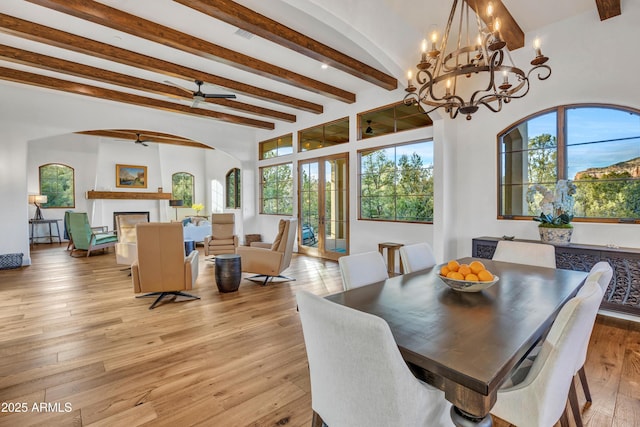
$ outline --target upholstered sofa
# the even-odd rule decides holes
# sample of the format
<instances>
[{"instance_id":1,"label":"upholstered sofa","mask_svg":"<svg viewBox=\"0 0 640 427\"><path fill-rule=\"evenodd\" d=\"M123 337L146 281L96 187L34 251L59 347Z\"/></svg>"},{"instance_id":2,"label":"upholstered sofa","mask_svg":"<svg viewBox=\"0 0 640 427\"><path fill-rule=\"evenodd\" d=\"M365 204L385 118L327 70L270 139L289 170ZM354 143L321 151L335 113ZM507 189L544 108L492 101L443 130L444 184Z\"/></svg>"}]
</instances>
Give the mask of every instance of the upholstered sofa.
<instances>
[{"instance_id":1,"label":"upholstered sofa","mask_svg":"<svg viewBox=\"0 0 640 427\"><path fill-rule=\"evenodd\" d=\"M200 243L204 242L206 236L211 235L212 230L211 223L208 219L199 217L188 217L182 220L184 236L184 240L192 240L195 242Z\"/></svg>"}]
</instances>

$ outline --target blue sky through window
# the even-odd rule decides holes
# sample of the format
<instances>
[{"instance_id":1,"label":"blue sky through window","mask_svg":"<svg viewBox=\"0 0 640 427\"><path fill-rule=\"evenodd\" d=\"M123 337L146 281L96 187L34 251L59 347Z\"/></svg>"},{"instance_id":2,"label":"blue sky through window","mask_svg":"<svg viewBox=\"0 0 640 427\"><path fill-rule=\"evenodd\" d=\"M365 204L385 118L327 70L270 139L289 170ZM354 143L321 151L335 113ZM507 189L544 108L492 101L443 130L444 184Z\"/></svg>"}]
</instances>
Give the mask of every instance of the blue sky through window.
<instances>
[{"instance_id":1,"label":"blue sky through window","mask_svg":"<svg viewBox=\"0 0 640 427\"><path fill-rule=\"evenodd\" d=\"M640 115L618 109L606 108L582 107L567 109L567 131L568 169L567 177L573 179L578 172L591 168L605 167L610 165L640 157ZM528 121L528 130L530 138L546 133L556 136L556 113L552 112L534 118Z\"/></svg>"}]
</instances>

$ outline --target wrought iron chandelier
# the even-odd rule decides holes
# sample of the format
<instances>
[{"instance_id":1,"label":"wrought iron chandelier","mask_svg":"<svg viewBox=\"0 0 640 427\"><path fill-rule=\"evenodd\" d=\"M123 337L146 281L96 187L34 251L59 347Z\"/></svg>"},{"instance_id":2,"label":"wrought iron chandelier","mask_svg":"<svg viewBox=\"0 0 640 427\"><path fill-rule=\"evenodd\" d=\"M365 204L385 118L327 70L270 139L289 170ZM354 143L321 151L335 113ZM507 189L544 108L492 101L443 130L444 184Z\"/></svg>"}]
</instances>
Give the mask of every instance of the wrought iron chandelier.
<instances>
[{"instance_id":1,"label":"wrought iron chandelier","mask_svg":"<svg viewBox=\"0 0 640 427\"><path fill-rule=\"evenodd\" d=\"M549 59L542 54L538 39L533 43L536 55L531 62L532 68L526 73L515 65L507 48L500 34L500 20L493 16L493 8L490 2L487 9L488 22L485 26L478 15L470 9L469 2L476 0L458 1L454 0L439 51L436 47L438 36L436 28L430 32L431 48L427 51L427 41L423 40L421 60L417 65L416 81L420 88L413 86L411 70L408 74L407 94L404 99L406 105L420 105L426 114L443 107L451 118L456 118L460 112L469 121L482 104L493 112L501 111L503 104L527 95L530 87L529 77L536 70L538 80L546 80L551 74L551 68L545 64ZM446 52L453 24L457 11L458 33L454 51ZM459 79L470 79L464 86L477 87L466 101L459 92ZM477 26L473 31L470 15L474 15Z\"/></svg>"}]
</instances>

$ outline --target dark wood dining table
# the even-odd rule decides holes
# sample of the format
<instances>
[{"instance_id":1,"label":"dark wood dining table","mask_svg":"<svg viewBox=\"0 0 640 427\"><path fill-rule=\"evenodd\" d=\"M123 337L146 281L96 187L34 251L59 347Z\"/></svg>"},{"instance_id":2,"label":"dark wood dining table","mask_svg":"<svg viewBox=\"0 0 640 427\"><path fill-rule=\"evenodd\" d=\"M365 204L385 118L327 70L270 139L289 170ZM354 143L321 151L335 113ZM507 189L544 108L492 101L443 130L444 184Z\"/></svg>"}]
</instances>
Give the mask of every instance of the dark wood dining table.
<instances>
[{"instance_id":1,"label":"dark wood dining table","mask_svg":"<svg viewBox=\"0 0 640 427\"><path fill-rule=\"evenodd\" d=\"M387 321L403 357L418 378L444 391L446 399L453 404L452 417L455 426L492 426L492 421L489 412L495 403L498 390L514 366L521 362L540 339L544 337L561 308L578 291L588 273L479 259L500 280L494 285L477 293L461 292L450 289L437 275L438 267L390 278L385 281L327 296L328 300L381 317ZM462 258L458 262L469 263L475 258Z\"/></svg>"}]
</instances>

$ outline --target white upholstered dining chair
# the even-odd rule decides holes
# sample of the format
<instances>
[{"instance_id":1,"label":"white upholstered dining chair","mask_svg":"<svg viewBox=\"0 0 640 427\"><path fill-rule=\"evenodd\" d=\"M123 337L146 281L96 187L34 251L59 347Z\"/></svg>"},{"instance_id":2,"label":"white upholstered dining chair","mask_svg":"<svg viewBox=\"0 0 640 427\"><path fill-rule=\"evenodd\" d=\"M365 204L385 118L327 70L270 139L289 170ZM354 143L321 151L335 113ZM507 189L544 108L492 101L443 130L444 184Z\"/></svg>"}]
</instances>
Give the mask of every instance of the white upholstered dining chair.
<instances>
[{"instance_id":1,"label":"white upholstered dining chair","mask_svg":"<svg viewBox=\"0 0 640 427\"><path fill-rule=\"evenodd\" d=\"M492 259L496 261L500 261L544 267L552 268L556 268L555 249L553 245L537 243L521 242L503 240L499 240Z\"/></svg>"},{"instance_id":2,"label":"white upholstered dining chair","mask_svg":"<svg viewBox=\"0 0 640 427\"><path fill-rule=\"evenodd\" d=\"M436 263L431 246L426 242L424 243L419 243L402 246L399 250L400 252L400 256L404 272L408 273L433 267Z\"/></svg>"},{"instance_id":3,"label":"white upholstered dining chair","mask_svg":"<svg viewBox=\"0 0 640 427\"><path fill-rule=\"evenodd\" d=\"M389 277L383 256L378 251L372 251L340 257L338 260L344 288L346 290L363 286L385 280Z\"/></svg>"},{"instance_id":4,"label":"white upholstered dining chair","mask_svg":"<svg viewBox=\"0 0 640 427\"><path fill-rule=\"evenodd\" d=\"M588 402L592 402L584 365L586 361L588 347L591 333L585 336L578 351L579 355L574 375L578 375L582 386L585 397ZM589 275L594 275L600 273L598 283L604 295L613 276L613 270L610 264L604 260L595 264L590 271ZM578 295L579 295L583 292L582 288ZM577 396L574 397L577 401Z\"/></svg>"},{"instance_id":5,"label":"white upholstered dining chair","mask_svg":"<svg viewBox=\"0 0 640 427\"><path fill-rule=\"evenodd\" d=\"M313 418L312 425L319 426L323 422L332 427L351 427L356 426L379 427L397 426L428 427L453 426L449 413L451 405L446 401L443 392L416 379L410 371L402 357L388 325L382 318L337 304L305 291L300 291L296 294L310 371Z\"/></svg>"},{"instance_id":6,"label":"white upholstered dining chair","mask_svg":"<svg viewBox=\"0 0 640 427\"><path fill-rule=\"evenodd\" d=\"M602 290L598 283L601 272L588 275L585 283L577 295L566 303L560 311L542 345L539 353L522 381L499 390L496 403L490 413L495 415L512 424L523 427L551 427L560 420L562 426L568 426L567 401L571 392L575 393L573 377L580 355L576 350L591 333L602 296Z\"/></svg>"}]
</instances>

